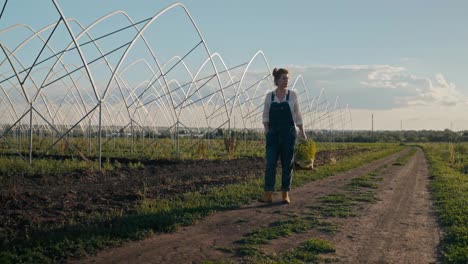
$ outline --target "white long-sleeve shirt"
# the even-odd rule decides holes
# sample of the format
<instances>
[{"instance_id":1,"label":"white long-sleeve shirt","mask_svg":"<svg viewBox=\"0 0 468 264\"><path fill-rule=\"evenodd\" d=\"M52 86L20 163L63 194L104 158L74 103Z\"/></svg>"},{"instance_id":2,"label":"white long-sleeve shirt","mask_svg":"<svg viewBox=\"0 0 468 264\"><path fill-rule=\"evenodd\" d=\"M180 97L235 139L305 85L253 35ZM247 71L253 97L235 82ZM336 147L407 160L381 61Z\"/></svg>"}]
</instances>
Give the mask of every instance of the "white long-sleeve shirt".
<instances>
[{"instance_id":1,"label":"white long-sleeve shirt","mask_svg":"<svg viewBox=\"0 0 468 264\"><path fill-rule=\"evenodd\" d=\"M295 125L302 125L303 123L302 118L302 114L300 110L298 99L298 98L295 92L289 90L290 93L288 102ZM274 91L267 93L264 104L263 119L263 123L269 123L269 114L271 103L271 97L272 93L275 94L274 98L274 102L280 103L286 101L287 94L288 90L287 89L284 98L280 101L276 95Z\"/></svg>"}]
</instances>

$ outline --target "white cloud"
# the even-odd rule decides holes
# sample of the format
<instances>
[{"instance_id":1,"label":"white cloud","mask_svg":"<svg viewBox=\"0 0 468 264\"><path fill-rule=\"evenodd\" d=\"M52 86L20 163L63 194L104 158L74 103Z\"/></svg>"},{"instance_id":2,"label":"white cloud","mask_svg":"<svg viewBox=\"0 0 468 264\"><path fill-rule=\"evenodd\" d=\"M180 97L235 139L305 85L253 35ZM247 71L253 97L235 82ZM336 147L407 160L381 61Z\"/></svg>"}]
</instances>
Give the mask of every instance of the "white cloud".
<instances>
[{"instance_id":1,"label":"white cloud","mask_svg":"<svg viewBox=\"0 0 468 264\"><path fill-rule=\"evenodd\" d=\"M416 105L437 107L438 106L454 106L468 103L468 97L457 88L455 84L447 80L443 73L438 73L433 76L417 76L404 67L385 65L320 65L316 66L290 66L291 72L295 75L301 74L312 89L315 89L314 85L327 90L329 95L344 97L353 106L359 108L365 108L388 109Z\"/></svg>"},{"instance_id":2,"label":"white cloud","mask_svg":"<svg viewBox=\"0 0 468 264\"><path fill-rule=\"evenodd\" d=\"M456 88L455 84L448 82L442 74L438 73L435 78L436 80L435 86L431 81L431 88L430 93L433 98L438 102L443 105L455 105L463 102L464 97Z\"/></svg>"},{"instance_id":3,"label":"white cloud","mask_svg":"<svg viewBox=\"0 0 468 264\"><path fill-rule=\"evenodd\" d=\"M405 69L401 67L395 67L384 65L376 68L368 74L367 80L359 82L366 86L380 88L390 88L397 89L395 88L405 87L409 85L407 79L411 77L404 74Z\"/></svg>"},{"instance_id":4,"label":"white cloud","mask_svg":"<svg viewBox=\"0 0 468 264\"><path fill-rule=\"evenodd\" d=\"M376 118L375 129L400 129L400 122L403 122L403 129L449 129L452 121L455 129L468 129L468 120L466 116L468 101L468 95L454 83L449 80L443 73L435 73L430 76L421 76L404 67L387 65L317 65L316 66L298 67L293 66L289 67L291 74L294 79L298 74L302 75L312 95L318 95L321 88L324 88L329 102L333 102L338 95L341 105L349 104L352 115L353 129L370 129L372 112Z\"/></svg>"}]
</instances>

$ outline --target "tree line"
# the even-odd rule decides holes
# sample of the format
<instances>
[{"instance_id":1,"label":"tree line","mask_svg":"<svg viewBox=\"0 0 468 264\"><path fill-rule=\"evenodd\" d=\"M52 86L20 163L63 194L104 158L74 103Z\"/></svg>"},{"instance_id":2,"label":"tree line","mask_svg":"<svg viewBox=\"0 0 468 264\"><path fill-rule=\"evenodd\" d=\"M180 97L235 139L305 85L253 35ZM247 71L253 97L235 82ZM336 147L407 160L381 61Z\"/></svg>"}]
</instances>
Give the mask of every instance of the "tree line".
<instances>
[{"instance_id":1,"label":"tree line","mask_svg":"<svg viewBox=\"0 0 468 264\"><path fill-rule=\"evenodd\" d=\"M319 142L327 142L331 141L338 142L468 142L468 131L453 131L446 129L442 131L428 130L413 131L415 130L401 131L309 131L308 133L311 138Z\"/></svg>"}]
</instances>

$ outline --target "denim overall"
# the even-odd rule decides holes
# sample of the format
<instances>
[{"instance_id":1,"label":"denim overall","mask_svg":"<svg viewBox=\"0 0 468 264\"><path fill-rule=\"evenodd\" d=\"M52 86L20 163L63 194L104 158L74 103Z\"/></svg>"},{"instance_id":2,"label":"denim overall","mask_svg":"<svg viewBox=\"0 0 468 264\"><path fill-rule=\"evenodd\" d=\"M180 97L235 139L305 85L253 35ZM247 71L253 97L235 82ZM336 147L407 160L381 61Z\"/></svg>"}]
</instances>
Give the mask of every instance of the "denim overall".
<instances>
[{"instance_id":1,"label":"denim overall","mask_svg":"<svg viewBox=\"0 0 468 264\"><path fill-rule=\"evenodd\" d=\"M274 102L274 92L271 96L271 104L269 114L269 130L266 136L266 159L265 182L264 191L274 191L276 174L277 161L280 157L282 166L282 191L290 191L292 176L292 160L294 151L294 147L296 139L296 131L289 104L289 96L290 92L288 91L285 101L280 103Z\"/></svg>"}]
</instances>

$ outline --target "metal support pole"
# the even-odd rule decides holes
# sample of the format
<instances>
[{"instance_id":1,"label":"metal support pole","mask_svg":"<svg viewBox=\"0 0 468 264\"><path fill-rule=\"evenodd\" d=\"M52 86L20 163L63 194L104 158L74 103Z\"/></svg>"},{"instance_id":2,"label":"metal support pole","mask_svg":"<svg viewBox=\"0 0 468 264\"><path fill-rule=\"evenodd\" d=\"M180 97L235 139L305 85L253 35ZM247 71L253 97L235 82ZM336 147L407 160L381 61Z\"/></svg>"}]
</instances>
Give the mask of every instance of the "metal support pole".
<instances>
[{"instance_id":1,"label":"metal support pole","mask_svg":"<svg viewBox=\"0 0 468 264\"><path fill-rule=\"evenodd\" d=\"M55 141L55 130L52 129L51 133L52 135L51 134L52 138L51 136L52 140L51 144L53 144Z\"/></svg>"},{"instance_id":2,"label":"metal support pole","mask_svg":"<svg viewBox=\"0 0 468 264\"><path fill-rule=\"evenodd\" d=\"M132 155L134 151L134 132L133 123L133 119L131 119L131 151Z\"/></svg>"},{"instance_id":3,"label":"metal support pole","mask_svg":"<svg viewBox=\"0 0 468 264\"><path fill-rule=\"evenodd\" d=\"M208 140L206 141L208 141L207 146L207 153L210 153L211 141L211 134L212 134L210 126L209 125L207 129L208 133L208 138L207 136Z\"/></svg>"},{"instance_id":4,"label":"metal support pole","mask_svg":"<svg viewBox=\"0 0 468 264\"><path fill-rule=\"evenodd\" d=\"M112 135L113 145L113 149L115 152L116 146L116 137L121 135L120 134L120 129L118 129L116 128L115 130L119 131L119 132L114 132L118 134L116 136Z\"/></svg>"},{"instance_id":5,"label":"metal support pole","mask_svg":"<svg viewBox=\"0 0 468 264\"><path fill-rule=\"evenodd\" d=\"M244 154L247 155L247 132L248 130L244 128L243 132L244 136L243 134L244 142Z\"/></svg>"},{"instance_id":6,"label":"metal support pole","mask_svg":"<svg viewBox=\"0 0 468 264\"><path fill-rule=\"evenodd\" d=\"M177 120L176 127L176 133L175 138L176 136L175 140L176 138L176 153L178 158L179 156L179 120Z\"/></svg>"},{"instance_id":7,"label":"metal support pole","mask_svg":"<svg viewBox=\"0 0 468 264\"><path fill-rule=\"evenodd\" d=\"M98 135L99 159L99 170L101 170L102 166L102 148L101 144L102 130L102 101L100 101L99 104L99 122Z\"/></svg>"},{"instance_id":8,"label":"metal support pole","mask_svg":"<svg viewBox=\"0 0 468 264\"><path fill-rule=\"evenodd\" d=\"M142 141L142 145L144 146L145 140L145 131L146 130L142 129L141 134Z\"/></svg>"},{"instance_id":9,"label":"metal support pole","mask_svg":"<svg viewBox=\"0 0 468 264\"><path fill-rule=\"evenodd\" d=\"M88 140L88 156L92 155L91 154L91 116L89 119L87 132Z\"/></svg>"},{"instance_id":10,"label":"metal support pole","mask_svg":"<svg viewBox=\"0 0 468 264\"><path fill-rule=\"evenodd\" d=\"M19 139L18 143L19 145L18 150L19 148L20 152L24 154L22 147L22 143L23 137L22 133L21 124L23 122L20 122L18 128Z\"/></svg>"},{"instance_id":11,"label":"metal support pole","mask_svg":"<svg viewBox=\"0 0 468 264\"><path fill-rule=\"evenodd\" d=\"M33 118L32 103L30 103L30 118L29 122L30 128L29 135L30 139L29 146L29 164L32 165L32 154L33 148L32 150L33 140L33 131L32 122Z\"/></svg>"}]
</instances>

